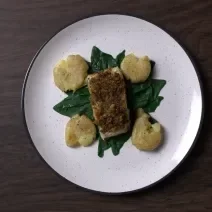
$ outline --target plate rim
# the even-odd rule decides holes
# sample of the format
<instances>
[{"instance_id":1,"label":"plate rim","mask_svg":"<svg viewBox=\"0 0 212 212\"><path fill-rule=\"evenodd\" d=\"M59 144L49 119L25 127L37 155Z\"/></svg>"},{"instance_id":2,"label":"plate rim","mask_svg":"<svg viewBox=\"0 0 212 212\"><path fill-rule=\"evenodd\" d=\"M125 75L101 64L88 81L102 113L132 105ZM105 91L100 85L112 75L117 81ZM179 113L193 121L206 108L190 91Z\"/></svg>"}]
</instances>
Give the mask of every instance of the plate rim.
<instances>
[{"instance_id":1,"label":"plate rim","mask_svg":"<svg viewBox=\"0 0 212 212\"><path fill-rule=\"evenodd\" d=\"M118 195L129 194L137 192L146 190L160 183L172 175L186 159L190 154L198 140L203 125L205 113L205 102L204 91L203 87L202 78L196 63L193 57L184 45L182 45L180 41L173 36L170 32L159 25L141 16L124 13L103 13L91 16L86 16L82 18L75 19L70 23L65 25L58 30L46 41L41 46L37 51L30 63L24 78L21 95L21 107L23 123L28 137L31 144L36 151L38 155L41 159L47 166L49 168L58 176L68 182L87 191L108 195ZM148 22L159 28L166 33L177 42L184 51L188 57L192 64L196 73L200 88L201 95L202 101L202 108L200 122L194 139L192 144L187 152L180 162L169 172L164 176L158 180L144 187L128 191L114 192L107 192L95 190L78 185L62 176L57 171L52 168L42 156L36 147L30 134L29 131L26 120L24 103L26 86L29 74L34 63L36 59L42 50L51 40L54 37L61 31L70 26L80 21L94 17L107 16L107 15L122 16L128 17L135 18Z\"/></svg>"}]
</instances>

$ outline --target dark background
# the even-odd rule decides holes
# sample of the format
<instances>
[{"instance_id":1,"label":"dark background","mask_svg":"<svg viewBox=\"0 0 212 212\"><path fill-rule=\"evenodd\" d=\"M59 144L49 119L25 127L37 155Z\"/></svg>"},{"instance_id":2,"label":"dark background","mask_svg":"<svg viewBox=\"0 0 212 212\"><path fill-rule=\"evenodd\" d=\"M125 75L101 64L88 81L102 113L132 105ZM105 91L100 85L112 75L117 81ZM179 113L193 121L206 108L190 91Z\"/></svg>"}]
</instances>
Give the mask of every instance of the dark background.
<instances>
[{"instance_id":1,"label":"dark background","mask_svg":"<svg viewBox=\"0 0 212 212\"><path fill-rule=\"evenodd\" d=\"M97 211L108 212L146 211L181 212L187 211L192 212L212 211L212 164L212 113L207 108L211 108L212 81L212 0L108 0L104 1L96 0L19 0L0 0L0 7L0 212L10 211L23 212L45 211L50 212L88 211L93 212ZM190 155L177 171L164 181L151 189L139 193L121 196L107 196L89 192L62 179L53 172L40 158L32 146L23 126L20 105L21 89L25 73L32 58L41 45L63 26L85 17L107 13L119 13L133 15L147 19L161 26L170 32L186 47L197 62L205 90L206 107L206 116L202 132L196 145Z\"/></svg>"}]
</instances>

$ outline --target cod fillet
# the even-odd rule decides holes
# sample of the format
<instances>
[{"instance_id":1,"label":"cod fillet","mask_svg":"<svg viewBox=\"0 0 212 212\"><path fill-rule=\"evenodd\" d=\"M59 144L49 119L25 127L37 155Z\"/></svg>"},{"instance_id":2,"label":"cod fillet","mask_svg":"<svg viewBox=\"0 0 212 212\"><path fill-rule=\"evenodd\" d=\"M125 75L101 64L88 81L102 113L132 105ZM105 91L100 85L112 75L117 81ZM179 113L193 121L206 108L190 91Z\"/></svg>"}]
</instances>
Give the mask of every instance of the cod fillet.
<instances>
[{"instance_id":1,"label":"cod fillet","mask_svg":"<svg viewBox=\"0 0 212 212\"><path fill-rule=\"evenodd\" d=\"M115 68L107 69L107 70L93 74L88 77L88 88L91 96L90 98L96 125L97 123L102 138L105 139L124 133L128 131L130 126L129 111L127 107L126 91L126 87L125 83L124 78L119 68Z\"/></svg>"}]
</instances>

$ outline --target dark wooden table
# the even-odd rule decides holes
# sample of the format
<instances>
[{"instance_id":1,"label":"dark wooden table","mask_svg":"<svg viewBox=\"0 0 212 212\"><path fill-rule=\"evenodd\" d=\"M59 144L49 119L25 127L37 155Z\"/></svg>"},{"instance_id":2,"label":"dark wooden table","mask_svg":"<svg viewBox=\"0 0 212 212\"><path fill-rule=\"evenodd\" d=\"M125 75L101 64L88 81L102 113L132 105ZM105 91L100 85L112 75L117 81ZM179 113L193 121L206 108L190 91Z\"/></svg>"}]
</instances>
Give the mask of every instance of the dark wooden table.
<instances>
[{"instance_id":1,"label":"dark wooden table","mask_svg":"<svg viewBox=\"0 0 212 212\"><path fill-rule=\"evenodd\" d=\"M92 212L99 211L109 212L144 211L183 212L185 211L196 212L212 211L212 164L212 113L207 109L211 107L212 81L212 0L206 0L107 0L103 1L97 0L22 0L0 0L0 7L0 136L0 211L32 212L36 211L57 212L66 212L75 211L79 212L88 211ZM63 180L52 172L36 153L30 143L22 123L22 116L20 106L21 89L25 73L32 58L41 45L63 26L82 18L98 14L106 13L121 13L143 17L163 27L174 35L190 52L198 64L205 90L206 107L206 117L201 135L192 153L173 175L158 185L146 191L134 194L122 196L106 196L89 192Z\"/></svg>"}]
</instances>

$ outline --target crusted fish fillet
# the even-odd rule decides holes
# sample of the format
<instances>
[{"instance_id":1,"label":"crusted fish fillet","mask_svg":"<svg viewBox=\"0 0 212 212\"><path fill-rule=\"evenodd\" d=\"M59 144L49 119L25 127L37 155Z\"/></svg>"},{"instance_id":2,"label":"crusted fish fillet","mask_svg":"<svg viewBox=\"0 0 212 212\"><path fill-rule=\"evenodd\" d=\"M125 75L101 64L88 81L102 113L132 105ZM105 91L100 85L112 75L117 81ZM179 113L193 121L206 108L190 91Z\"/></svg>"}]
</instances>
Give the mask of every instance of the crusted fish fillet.
<instances>
[{"instance_id":1,"label":"crusted fish fillet","mask_svg":"<svg viewBox=\"0 0 212 212\"><path fill-rule=\"evenodd\" d=\"M90 99L96 124L98 125L101 136L104 139L124 133L128 131L130 126L129 111L127 107L126 92L126 88L124 79L122 74L119 68L111 68L113 69L108 69L104 71L93 74L88 77L88 86L91 97Z\"/></svg>"}]
</instances>

